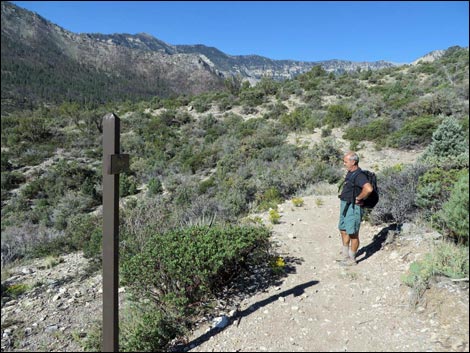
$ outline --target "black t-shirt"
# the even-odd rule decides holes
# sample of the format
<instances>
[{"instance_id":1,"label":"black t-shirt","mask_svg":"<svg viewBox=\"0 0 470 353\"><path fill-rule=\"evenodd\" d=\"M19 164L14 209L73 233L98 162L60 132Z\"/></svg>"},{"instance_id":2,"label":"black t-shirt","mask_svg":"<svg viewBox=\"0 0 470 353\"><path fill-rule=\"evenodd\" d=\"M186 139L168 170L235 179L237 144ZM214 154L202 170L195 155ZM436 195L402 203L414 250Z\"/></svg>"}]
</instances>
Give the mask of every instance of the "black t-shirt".
<instances>
[{"instance_id":1,"label":"black t-shirt","mask_svg":"<svg viewBox=\"0 0 470 353\"><path fill-rule=\"evenodd\" d=\"M362 173L360 168L352 172L348 172L345 178L345 182L344 182L342 191L339 197L342 200L349 202L354 203L353 198L358 196L361 192L364 185L369 182L367 176L363 173ZM354 189L353 188L353 182L355 189L354 196L353 193Z\"/></svg>"}]
</instances>

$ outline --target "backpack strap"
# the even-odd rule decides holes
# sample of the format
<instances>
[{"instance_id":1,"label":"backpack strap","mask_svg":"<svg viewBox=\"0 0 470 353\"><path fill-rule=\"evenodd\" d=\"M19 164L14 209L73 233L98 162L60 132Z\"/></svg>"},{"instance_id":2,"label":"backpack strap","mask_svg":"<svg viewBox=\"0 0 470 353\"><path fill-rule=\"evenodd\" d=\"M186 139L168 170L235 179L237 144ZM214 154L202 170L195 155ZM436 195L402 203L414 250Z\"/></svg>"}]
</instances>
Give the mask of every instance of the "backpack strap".
<instances>
[{"instance_id":1,"label":"backpack strap","mask_svg":"<svg viewBox=\"0 0 470 353\"><path fill-rule=\"evenodd\" d=\"M354 209L355 207L355 203L356 195L355 193L356 189L355 184L355 180L358 174L362 172L362 169L358 169L360 170L356 170L351 176L353 182L352 183L353 193L352 204Z\"/></svg>"},{"instance_id":2,"label":"backpack strap","mask_svg":"<svg viewBox=\"0 0 470 353\"><path fill-rule=\"evenodd\" d=\"M355 171L354 171L348 179L348 180L352 180L353 196L352 200L354 201L352 202L347 202L346 206L344 208L343 212L343 216L345 217L349 208L351 205L352 203L352 207L355 208L355 196L356 198L355 191L355 180L357 176L363 170L359 169ZM344 183L346 181L343 181L343 183L341 183L340 188Z\"/></svg>"}]
</instances>

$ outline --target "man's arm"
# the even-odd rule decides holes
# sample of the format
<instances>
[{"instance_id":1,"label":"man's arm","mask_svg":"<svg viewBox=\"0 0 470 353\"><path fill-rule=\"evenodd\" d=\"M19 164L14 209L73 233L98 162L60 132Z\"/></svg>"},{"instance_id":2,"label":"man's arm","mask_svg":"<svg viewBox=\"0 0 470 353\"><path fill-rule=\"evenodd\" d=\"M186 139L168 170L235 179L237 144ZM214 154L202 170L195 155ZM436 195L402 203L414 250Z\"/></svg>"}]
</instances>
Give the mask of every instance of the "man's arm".
<instances>
[{"instance_id":1,"label":"man's arm","mask_svg":"<svg viewBox=\"0 0 470 353\"><path fill-rule=\"evenodd\" d=\"M365 199L372 193L373 189L372 185L369 183L365 183L363 186L361 193L356 197L355 203L360 205L362 204L364 199Z\"/></svg>"}]
</instances>

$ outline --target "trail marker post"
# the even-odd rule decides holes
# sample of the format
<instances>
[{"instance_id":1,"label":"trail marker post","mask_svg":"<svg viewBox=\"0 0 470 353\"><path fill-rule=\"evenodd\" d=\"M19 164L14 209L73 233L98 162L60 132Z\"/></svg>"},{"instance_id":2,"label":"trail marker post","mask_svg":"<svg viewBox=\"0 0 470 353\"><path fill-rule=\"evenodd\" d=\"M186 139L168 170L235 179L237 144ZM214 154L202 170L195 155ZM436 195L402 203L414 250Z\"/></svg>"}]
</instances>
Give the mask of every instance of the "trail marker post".
<instances>
[{"instance_id":1,"label":"trail marker post","mask_svg":"<svg viewBox=\"0 0 470 353\"><path fill-rule=\"evenodd\" d=\"M129 168L129 154L120 154L120 120L114 113L108 113L103 118L103 343L102 350L105 352L119 352L119 310L118 297L119 275L119 173L126 172Z\"/></svg>"}]
</instances>

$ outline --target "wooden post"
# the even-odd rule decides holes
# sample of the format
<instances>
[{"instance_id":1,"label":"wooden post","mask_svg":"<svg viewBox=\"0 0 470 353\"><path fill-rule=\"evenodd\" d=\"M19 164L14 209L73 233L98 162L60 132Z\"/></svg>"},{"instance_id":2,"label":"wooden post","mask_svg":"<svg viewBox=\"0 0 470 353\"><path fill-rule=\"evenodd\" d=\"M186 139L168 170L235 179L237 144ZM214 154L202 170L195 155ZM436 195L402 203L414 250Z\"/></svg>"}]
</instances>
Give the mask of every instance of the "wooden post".
<instances>
[{"instance_id":1,"label":"wooden post","mask_svg":"<svg viewBox=\"0 0 470 353\"><path fill-rule=\"evenodd\" d=\"M102 350L105 352L119 352L119 307L118 302L119 268L119 173L127 170L129 166L129 156L119 154L120 150L120 119L111 112L103 117L103 343Z\"/></svg>"}]
</instances>

